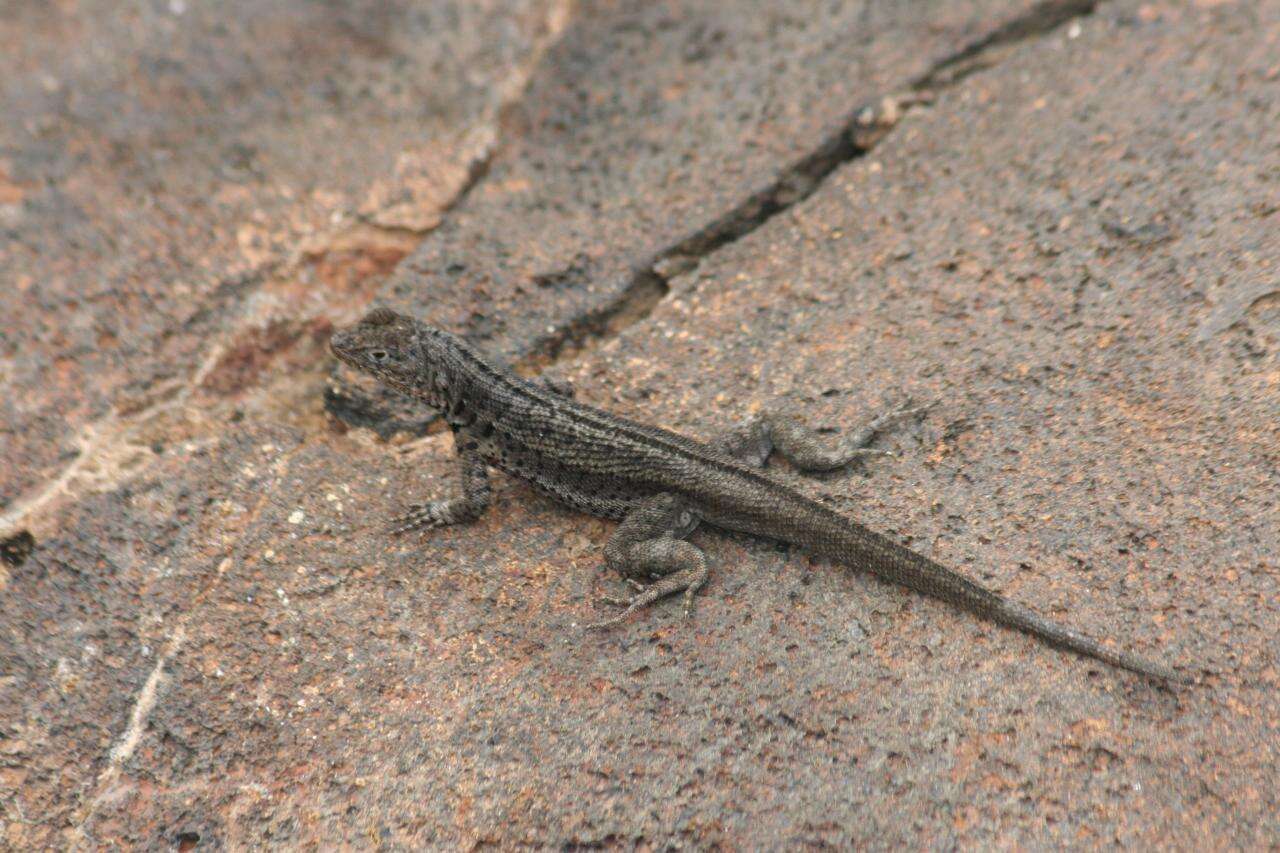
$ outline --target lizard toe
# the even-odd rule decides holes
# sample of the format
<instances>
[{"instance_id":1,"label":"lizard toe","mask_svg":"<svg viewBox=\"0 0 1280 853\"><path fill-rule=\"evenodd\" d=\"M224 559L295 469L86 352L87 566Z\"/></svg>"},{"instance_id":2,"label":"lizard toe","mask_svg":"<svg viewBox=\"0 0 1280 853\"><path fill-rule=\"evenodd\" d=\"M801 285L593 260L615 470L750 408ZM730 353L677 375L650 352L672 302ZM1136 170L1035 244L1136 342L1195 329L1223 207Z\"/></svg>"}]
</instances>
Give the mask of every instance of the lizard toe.
<instances>
[{"instance_id":1,"label":"lizard toe","mask_svg":"<svg viewBox=\"0 0 1280 853\"><path fill-rule=\"evenodd\" d=\"M442 526L443 522L430 504L411 507L409 511L392 519L391 534L397 535L414 530L427 530Z\"/></svg>"},{"instance_id":2,"label":"lizard toe","mask_svg":"<svg viewBox=\"0 0 1280 853\"><path fill-rule=\"evenodd\" d=\"M619 614L607 619L587 624L583 626L585 630L598 630L614 626L624 621L636 608L635 604L628 606Z\"/></svg>"}]
</instances>

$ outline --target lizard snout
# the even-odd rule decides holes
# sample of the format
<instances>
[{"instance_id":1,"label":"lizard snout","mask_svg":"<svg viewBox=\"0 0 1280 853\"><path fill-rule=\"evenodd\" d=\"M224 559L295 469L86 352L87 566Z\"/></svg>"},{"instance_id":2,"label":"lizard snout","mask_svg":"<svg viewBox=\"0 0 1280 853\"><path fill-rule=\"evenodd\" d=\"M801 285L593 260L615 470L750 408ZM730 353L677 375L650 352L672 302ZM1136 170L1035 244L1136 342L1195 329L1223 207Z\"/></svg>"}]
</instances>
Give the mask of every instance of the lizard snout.
<instances>
[{"instance_id":1,"label":"lizard snout","mask_svg":"<svg viewBox=\"0 0 1280 853\"><path fill-rule=\"evenodd\" d=\"M352 334L348 331L340 330L333 333L330 338L329 345L330 350L335 356L342 357L351 352Z\"/></svg>"}]
</instances>

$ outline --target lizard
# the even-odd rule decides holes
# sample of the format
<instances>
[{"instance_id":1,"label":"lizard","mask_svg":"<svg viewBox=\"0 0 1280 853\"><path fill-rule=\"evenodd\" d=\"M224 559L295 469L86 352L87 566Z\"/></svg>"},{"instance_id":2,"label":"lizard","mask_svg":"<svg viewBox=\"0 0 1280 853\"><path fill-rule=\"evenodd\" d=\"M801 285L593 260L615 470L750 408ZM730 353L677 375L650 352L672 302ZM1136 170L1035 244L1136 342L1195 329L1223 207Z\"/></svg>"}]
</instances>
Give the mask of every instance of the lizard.
<instances>
[{"instance_id":1,"label":"lizard","mask_svg":"<svg viewBox=\"0 0 1280 853\"><path fill-rule=\"evenodd\" d=\"M686 615L709 576L707 556L686 538L701 525L788 543L820 558L871 573L1058 646L1163 683L1188 681L1172 668L1114 648L1041 615L849 518L764 473L765 461L775 451L802 472L831 471L877 451L867 446L889 421L919 412L904 405L870 422L841 447L824 447L819 435L788 415L761 413L713 444L612 414L574 399L572 389L557 381L522 379L449 332L384 307L375 307L356 323L331 335L330 349L338 359L441 412L454 437L459 493L412 506L397 522L394 532L436 528L477 520L490 504L489 466L526 481L537 490L576 510L620 522L604 547L605 562L636 589L631 598L608 601L623 608L614 617L585 627L604 628L667 596L682 594Z\"/></svg>"}]
</instances>

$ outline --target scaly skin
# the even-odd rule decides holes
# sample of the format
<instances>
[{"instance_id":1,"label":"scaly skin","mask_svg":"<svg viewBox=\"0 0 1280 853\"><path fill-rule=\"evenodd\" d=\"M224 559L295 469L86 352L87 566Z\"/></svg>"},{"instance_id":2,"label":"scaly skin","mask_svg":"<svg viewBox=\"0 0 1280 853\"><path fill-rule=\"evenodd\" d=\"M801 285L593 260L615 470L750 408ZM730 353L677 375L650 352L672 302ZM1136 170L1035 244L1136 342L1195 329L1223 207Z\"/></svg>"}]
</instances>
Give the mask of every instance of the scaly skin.
<instances>
[{"instance_id":1,"label":"scaly skin","mask_svg":"<svg viewBox=\"0 0 1280 853\"><path fill-rule=\"evenodd\" d=\"M639 589L620 615L591 627L610 625L661 597L683 592L686 610L709 573L704 553L683 539L701 523L790 543L839 564L865 570L1059 646L1159 681L1185 680L1169 668L1105 646L1084 635L1050 621L765 476L759 469L775 448L803 470L831 470L872 452L865 447L887 421L921 411L901 408L860 431L847 446L834 450L821 448L812 433L785 417L761 416L717 447L622 418L574 401L570 390L548 383L531 383L495 366L457 337L387 309L375 309L356 325L332 335L331 348L341 360L440 410L454 434L459 459L460 495L413 507L397 528L436 527L475 519L489 506L488 465L503 470L577 510L623 522L605 547L606 561Z\"/></svg>"}]
</instances>

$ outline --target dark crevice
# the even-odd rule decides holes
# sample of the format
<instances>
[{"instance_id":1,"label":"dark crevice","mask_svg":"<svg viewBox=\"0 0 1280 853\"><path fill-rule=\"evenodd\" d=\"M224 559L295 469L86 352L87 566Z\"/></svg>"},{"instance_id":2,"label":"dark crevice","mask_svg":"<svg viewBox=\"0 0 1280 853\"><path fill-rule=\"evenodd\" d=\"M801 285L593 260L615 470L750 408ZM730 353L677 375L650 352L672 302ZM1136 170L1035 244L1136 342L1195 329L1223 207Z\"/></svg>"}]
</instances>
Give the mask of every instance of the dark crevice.
<instances>
[{"instance_id":1,"label":"dark crevice","mask_svg":"<svg viewBox=\"0 0 1280 853\"><path fill-rule=\"evenodd\" d=\"M528 353L513 365L517 373L528 376L537 373L554 363L571 359L617 335L623 330L649 316L669 291L668 280L651 269L642 269L630 276L627 287L613 302L575 318L542 339Z\"/></svg>"},{"instance_id":2,"label":"dark crevice","mask_svg":"<svg viewBox=\"0 0 1280 853\"><path fill-rule=\"evenodd\" d=\"M1002 48L1045 35L1074 19L1094 12L1100 0L1046 0L1024 14L1010 21L989 35L940 63L913 84L913 89L937 89L953 86L979 70L989 67L1003 55Z\"/></svg>"},{"instance_id":3,"label":"dark crevice","mask_svg":"<svg viewBox=\"0 0 1280 853\"><path fill-rule=\"evenodd\" d=\"M411 398L391 389L357 377L351 382L331 378L325 389L323 403L325 410L339 423L349 427L371 429L384 441L401 432L414 436L427 435L436 424L439 413ZM335 367L335 374L342 369Z\"/></svg>"},{"instance_id":4,"label":"dark crevice","mask_svg":"<svg viewBox=\"0 0 1280 853\"><path fill-rule=\"evenodd\" d=\"M22 566L35 548L36 540L29 530L22 529L0 541L0 562L15 568Z\"/></svg>"},{"instance_id":5,"label":"dark crevice","mask_svg":"<svg viewBox=\"0 0 1280 853\"><path fill-rule=\"evenodd\" d=\"M648 318L670 291L670 281L719 249L746 236L776 216L813 194L831 173L875 149L909 111L962 82L974 73L1000 63L1014 45L1048 34L1070 21L1094 12L1100 0L1046 0L992 32L933 65L896 94L887 95L857 109L807 153L781 172L776 179L707 225L653 255L627 275L614 299L575 318L542 337L513 366L518 373L528 376L590 352L628 328ZM395 394L380 390L365 392L337 389L326 395L325 406L342 423L375 428L384 438L399 431L420 435L432 429L435 413L422 407L402 412ZM537 287L571 287L582 272L576 266L535 277ZM471 178L449 207L456 206L485 176L494 157L494 152L473 164Z\"/></svg>"},{"instance_id":6,"label":"dark crevice","mask_svg":"<svg viewBox=\"0 0 1280 853\"><path fill-rule=\"evenodd\" d=\"M669 281L724 246L746 236L783 211L810 196L833 171L873 150L912 108L932 101L937 93L952 88L976 72L997 64L1013 45L1048 34L1073 19L1093 13L1100 0L1046 0L981 39L942 60L905 87L905 94L889 95L859 109L808 153L782 172L776 180L701 229L660 252L632 273L614 301L570 322L540 340L517 366L522 373L535 372L593 349L626 328L647 318L670 290Z\"/></svg>"},{"instance_id":7,"label":"dark crevice","mask_svg":"<svg viewBox=\"0 0 1280 853\"><path fill-rule=\"evenodd\" d=\"M198 833L189 831L178 833L173 840L173 846L179 851L187 851L194 850L200 843L201 837Z\"/></svg>"}]
</instances>

